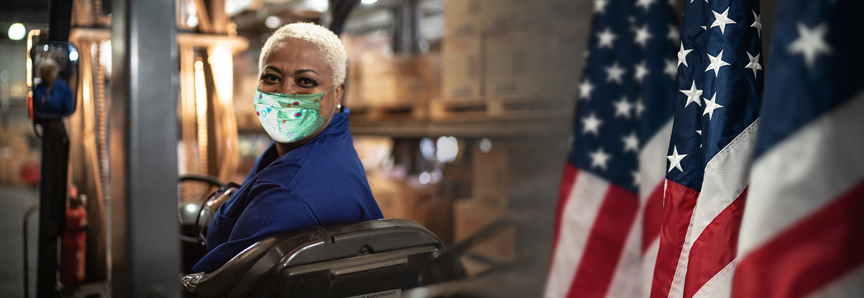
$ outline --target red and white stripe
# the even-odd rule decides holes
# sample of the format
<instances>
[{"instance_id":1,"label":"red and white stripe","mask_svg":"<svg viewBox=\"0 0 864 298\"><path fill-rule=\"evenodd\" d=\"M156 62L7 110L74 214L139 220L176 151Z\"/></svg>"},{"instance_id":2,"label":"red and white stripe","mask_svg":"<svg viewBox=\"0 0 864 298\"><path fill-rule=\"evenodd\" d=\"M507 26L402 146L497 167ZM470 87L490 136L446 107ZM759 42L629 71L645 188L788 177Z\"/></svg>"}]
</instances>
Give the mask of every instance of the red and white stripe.
<instances>
[{"instance_id":1,"label":"red and white stripe","mask_svg":"<svg viewBox=\"0 0 864 298\"><path fill-rule=\"evenodd\" d=\"M613 279L639 207L638 197L629 191L608 182L589 172L580 171L568 163L566 167L562 189L562 196L559 202L559 215L557 219L552 261L545 297L606 297ZM572 185L567 192L568 183Z\"/></svg>"},{"instance_id":2,"label":"red and white stripe","mask_svg":"<svg viewBox=\"0 0 864 298\"><path fill-rule=\"evenodd\" d=\"M651 288L654 269L657 258L660 240L660 231L663 215L663 197L665 186L666 164L666 157L674 120L670 119L645 145L639 154L640 172L640 200L642 205L641 220L642 229L641 250L642 261L641 270L641 297L649 297Z\"/></svg>"},{"instance_id":3,"label":"red and white stripe","mask_svg":"<svg viewBox=\"0 0 864 298\"><path fill-rule=\"evenodd\" d=\"M561 196L559 202L552 261L545 294L546 298L572 297L646 297L656 253L656 244L659 233L659 215L662 211L662 189L665 173L665 155L671 129L671 120L652 137L640 153L640 176L641 184L639 196L612 184L588 172L581 171L568 164L564 175Z\"/></svg>"},{"instance_id":4,"label":"red and white stripe","mask_svg":"<svg viewBox=\"0 0 864 298\"><path fill-rule=\"evenodd\" d=\"M818 118L776 145L757 160L753 168L753 179L740 234L738 249L741 257L734 276L733 297L864 297L864 148L864 117L864 92L849 102Z\"/></svg>"},{"instance_id":5,"label":"red and white stripe","mask_svg":"<svg viewBox=\"0 0 864 298\"><path fill-rule=\"evenodd\" d=\"M662 236L651 294L652 297L729 297L736 255L738 235L749 183L749 173L759 120L757 119L710 160L705 168L702 189L698 192L671 181L667 181Z\"/></svg>"}]
</instances>

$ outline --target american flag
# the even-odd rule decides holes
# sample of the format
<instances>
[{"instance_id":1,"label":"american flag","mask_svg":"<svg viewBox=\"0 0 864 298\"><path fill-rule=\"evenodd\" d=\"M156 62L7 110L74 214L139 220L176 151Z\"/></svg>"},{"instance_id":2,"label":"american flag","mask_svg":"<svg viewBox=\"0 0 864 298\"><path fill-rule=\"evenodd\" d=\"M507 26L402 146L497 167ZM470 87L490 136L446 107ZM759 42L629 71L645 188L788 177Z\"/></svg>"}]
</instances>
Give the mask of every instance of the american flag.
<instances>
[{"instance_id":1,"label":"american flag","mask_svg":"<svg viewBox=\"0 0 864 298\"><path fill-rule=\"evenodd\" d=\"M653 279L651 297L727 296L731 287L736 255L738 234L749 182L749 173L756 136L763 83L760 10L758 0L687 0L685 4L677 62L678 72L678 94L671 140L668 147L666 183L660 243Z\"/></svg>"},{"instance_id":2,"label":"american flag","mask_svg":"<svg viewBox=\"0 0 864 298\"><path fill-rule=\"evenodd\" d=\"M755 149L751 184L738 243L739 260L735 272L732 297L864 297L864 116L864 25L859 18L864 8L864 0L785 0L779 8L765 95L760 131Z\"/></svg>"},{"instance_id":3,"label":"american flag","mask_svg":"<svg viewBox=\"0 0 864 298\"><path fill-rule=\"evenodd\" d=\"M665 172L665 158L674 106L676 72L675 61L678 39L677 22L671 2L651 0L595 0L594 16L574 123L573 144L563 178L556 222L552 261L544 297L645 297L649 289L662 211L662 188Z\"/></svg>"}]
</instances>

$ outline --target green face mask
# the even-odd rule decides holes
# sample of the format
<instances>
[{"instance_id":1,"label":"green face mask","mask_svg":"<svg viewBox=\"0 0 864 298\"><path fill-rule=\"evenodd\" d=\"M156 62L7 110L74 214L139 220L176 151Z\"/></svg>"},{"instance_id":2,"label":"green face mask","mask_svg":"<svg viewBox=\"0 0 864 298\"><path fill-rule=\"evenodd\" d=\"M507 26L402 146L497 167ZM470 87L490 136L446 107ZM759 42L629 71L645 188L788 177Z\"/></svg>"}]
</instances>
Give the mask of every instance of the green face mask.
<instances>
[{"instance_id":1,"label":"green face mask","mask_svg":"<svg viewBox=\"0 0 864 298\"><path fill-rule=\"evenodd\" d=\"M258 118L265 130L275 142L286 143L295 142L315 133L326 123L327 119L322 117L320 109L321 101L326 93L332 90L335 86L324 92L312 94L290 94L272 93L256 90L254 103Z\"/></svg>"}]
</instances>

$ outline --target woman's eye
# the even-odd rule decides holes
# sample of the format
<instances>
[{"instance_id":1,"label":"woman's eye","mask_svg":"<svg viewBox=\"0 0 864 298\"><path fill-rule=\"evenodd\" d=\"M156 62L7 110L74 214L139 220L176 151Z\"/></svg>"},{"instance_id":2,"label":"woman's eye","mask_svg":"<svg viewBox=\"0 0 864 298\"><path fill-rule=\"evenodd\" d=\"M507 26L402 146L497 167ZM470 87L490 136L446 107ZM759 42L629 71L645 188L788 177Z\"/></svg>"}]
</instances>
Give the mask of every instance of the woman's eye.
<instances>
[{"instance_id":1,"label":"woman's eye","mask_svg":"<svg viewBox=\"0 0 864 298\"><path fill-rule=\"evenodd\" d=\"M265 74L260 78L266 83L271 84L275 83L279 81L279 77L275 75L271 74Z\"/></svg>"},{"instance_id":2,"label":"woman's eye","mask_svg":"<svg viewBox=\"0 0 864 298\"><path fill-rule=\"evenodd\" d=\"M318 82L315 81L315 80L308 78L299 78L297 81L299 86L306 87L314 87L318 86Z\"/></svg>"}]
</instances>

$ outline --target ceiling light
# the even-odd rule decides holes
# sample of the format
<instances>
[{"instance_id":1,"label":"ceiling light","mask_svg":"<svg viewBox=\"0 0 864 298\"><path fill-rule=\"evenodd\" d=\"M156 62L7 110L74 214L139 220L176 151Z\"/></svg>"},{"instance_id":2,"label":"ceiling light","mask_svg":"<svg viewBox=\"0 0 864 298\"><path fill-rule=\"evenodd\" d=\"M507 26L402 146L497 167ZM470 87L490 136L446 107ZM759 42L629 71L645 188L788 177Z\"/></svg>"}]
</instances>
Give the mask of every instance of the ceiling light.
<instances>
[{"instance_id":1,"label":"ceiling light","mask_svg":"<svg viewBox=\"0 0 864 298\"><path fill-rule=\"evenodd\" d=\"M281 21L278 17L274 16L270 16L265 19L265 25L269 28L273 29L277 28L281 25Z\"/></svg>"},{"instance_id":2,"label":"ceiling light","mask_svg":"<svg viewBox=\"0 0 864 298\"><path fill-rule=\"evenodd\" d=\"M373 4L377 2L379 0L362 0L361 2L364 4Z\"/></svg>"},{"instance_id":3,"label":"ceiling light","mask_svg":"<svg viewBox=\"0 0 864 298\"><path fill-rule=\"evenodd\" d=\"M12 40L21 40L26 34L26 30L24 26L20 23L14 23L9 27L8 32L8 37Z\"/></svg>"}]
</instances>

